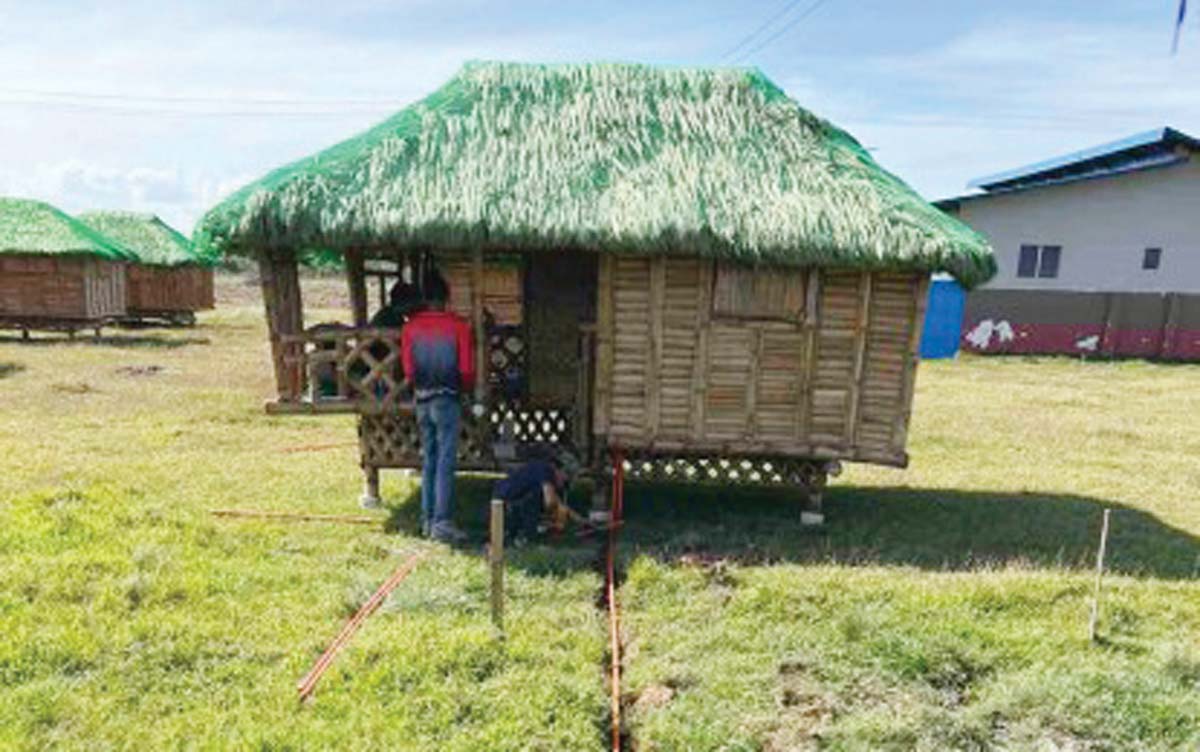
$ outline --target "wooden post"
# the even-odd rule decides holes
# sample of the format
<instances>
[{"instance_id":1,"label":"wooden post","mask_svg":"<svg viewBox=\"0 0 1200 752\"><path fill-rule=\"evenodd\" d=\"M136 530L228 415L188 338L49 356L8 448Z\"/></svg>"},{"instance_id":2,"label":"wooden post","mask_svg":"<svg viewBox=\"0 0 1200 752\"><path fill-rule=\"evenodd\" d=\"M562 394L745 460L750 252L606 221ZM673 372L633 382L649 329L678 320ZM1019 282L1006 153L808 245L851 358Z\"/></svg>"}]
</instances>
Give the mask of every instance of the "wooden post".
<instances>
[{"instance_id":1,"label":"wooden post","mask_svg":"<svg viewBox=\"0 0 1200 752\"><path fill-rule=\"evenodd\" d=\"M815 462L809 462L804 468L802 474L802 483L804 487L804 497L801 512L801 525L805 527L818 527L824 525L823 502L823 494L828 478L825 465Z\"/></svg>"},{"instance_id":2,"label":"wooden post","mask_svg":"<svg viewBox=\"0 0 1200 752\"><path fill-rule=\"evenodd\" d=\"M482 249L477 246L472 251L471 282L471 305L476 367L477 374L474 395L476 403L481 404L485 403L489 366L487 356L487 333L485 329L483 300L484 292L484 270Z\"/></svg>"},{"instance_id":3,"label":"wooden post","mask_svg":"<svg viewBox=\"0 0 1200 752\"><path fill-rule=\"evenodd\" d=\"M494 626L503 634L504 588L504 501L500 499L492 499L490 505L490 534L489 561L491 569L491 613Z\"/></svg>"},{"instance_id":4,"label":"wooden post","mask_svg":"<svg viewBox=\"0 0 1200 752\"><path fill-rule=\"evenodd\" d=\"M745 400L746 408L746 420L744 428L744 432L747 438L754 439L757 433L757 409L763 342L763 333L761 328L752 326L747 329L750 339L750 358L748 369Z\"/></svg>"},{"instance_id":5,"label":"wooden post","mask_svg":"<svg viewBox=\"0 0 1200 752\"><path fill-rule=\"evenodd\" d=\"M808 271L806 283L805 316L803 325L804 339L804 357L800 399L798 408L797 425L797 438L807 443L811 443L811 428L813 393L815 385L817 369L817 335L820 325L820 316L821 274L819 268L814 267Z\"/></svg>"},{"instance_id":6,"label":"wooden post","mask_svg":"<svg viewBox=\"0 0 1200 752\"><path fill-rule=\"evenodd\" d=\"M364 257L362 251L358 249L351 249L346 252L345 258L346 270L353 319L355 327L365 327L369 319Z\"/></svg>"},{"instance_id":7,"label":"wooden post","mask_svg":"<svg viewBox=\"0 0 1200 752\"><path fill-rule=\"evenodd\" d=\"M614 258L608 254L601 254L598 261L596 349L593 420L591 430L598 437L608 433L610 423L613 367L615 351L614 283ZM598 448L602 449L607 446L603 439Z\"/></svg>"},{"instance_id":8,"label":"wooden post","mask_svg":"<svg viewBox=\"0 0 1200 752\"><path fill-rule=\"evenodd\" d=\"M592 413L592 394L593 352L595 337L595 325L584 324L580 326L579 347L579 366L577 378L575 417L573 427L573 438L585 461L590 456L591 436L590 424Z\"/></svg>"},{"instance_id":9,"label":"wooden post","mask_svg":"<svg viewBox=\"0 0 1200 752\"><path fill-rule=\"evenodd\" d=\"M855 342L853 371L845 429L845 444L852 447L857 446L857 439L860 409L866 362L866 356L869 337L870 319L873 285L873 273L864 271L860 279L860 299L858 315L855 330Z\"/></svg>"},{"instance_id":10,"label":"wooden post","mask_svg":"<svg viewBox=\"0 0 1200 752\"><path fill-rule=\"evenodd\" d=\"M377 508L381 506L380 487L380 472L378 467L371 465L363 464L364 482L364 491L359 504L364 508Z\"/></svg>"},{"instance_id":11,"label":"wooden post","mask_svg":"<svg viewBox=\"0 0 1200 752\"><path fill-rule=\"evenodd\" d=\"M695 355L691 380L690 438L700 442L705 436L705 429L709 358L708 354L711 323L712 299L715 269L715 262L706 259L699 262L699 285L697 305L698 311L696 326Z\"/></svg>"},{"instance_id":12,"label":"wooden post","mask_svg":"<svg viewBox=\"0 0 1200 752\"><path fill-rule=\"evenodd\" d=\"M660 256L650 259L649 302L649 336L646 371L644 380L645 398L645 424L646 432L652 440L658 436L661 419L661 394L660 381L663 351L663 319L665 311L666 259Z\"/></svg>"},{"instance_id":13,"label":"wooden post","mask_svg":"<svg viewBox=\"0 0 1200 752\"><path fill-rule=\"evenodd\" d=\"M1097 556L1096 575L1092 604L1089 622L1089 640L1094 643L1097 638L1097 631L1099 615L1099 606L1102 578L1109 530L1110 510L1106 508L1103 512L1102 526Z\"/></svg>"},{"instance_id":14,"label":"wooden post","mask_svg":"<svg viewBox=\"0 0 1200 752\"><path fill-rule=\"evenodd\" d=\"M282 399L287 391L287 370L284 364L284 349L280 340L281 333L280 326L281 314L276 269L270 253L264 250L258 252L258 260L261 288L276 380L277 394Z\"/></svg>"}]
</instances>

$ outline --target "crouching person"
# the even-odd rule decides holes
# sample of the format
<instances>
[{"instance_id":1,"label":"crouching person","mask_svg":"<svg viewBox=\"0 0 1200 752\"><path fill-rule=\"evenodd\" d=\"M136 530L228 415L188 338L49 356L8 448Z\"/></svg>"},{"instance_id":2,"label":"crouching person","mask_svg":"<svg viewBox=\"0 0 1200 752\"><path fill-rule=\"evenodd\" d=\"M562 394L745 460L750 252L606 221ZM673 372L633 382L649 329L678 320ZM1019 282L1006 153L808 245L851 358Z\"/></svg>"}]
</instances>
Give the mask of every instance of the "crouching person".
<instances>
[{"instance_id":1,"label":"crouching person","mask_svg":"<svg viewBox=\"0 0 1200 752\"><path fill-rule=\"evenodd\" d=\"M569 519L586 525L584 520L568 506L565 500L569 485L579 468L579 462L571 455L565 452L550 460L534 460L517 467L494 486L493 498L502 500L505 508L505 541L519 545L532 539L544 531L561 532Z\"/></svg>"}]
</instances>

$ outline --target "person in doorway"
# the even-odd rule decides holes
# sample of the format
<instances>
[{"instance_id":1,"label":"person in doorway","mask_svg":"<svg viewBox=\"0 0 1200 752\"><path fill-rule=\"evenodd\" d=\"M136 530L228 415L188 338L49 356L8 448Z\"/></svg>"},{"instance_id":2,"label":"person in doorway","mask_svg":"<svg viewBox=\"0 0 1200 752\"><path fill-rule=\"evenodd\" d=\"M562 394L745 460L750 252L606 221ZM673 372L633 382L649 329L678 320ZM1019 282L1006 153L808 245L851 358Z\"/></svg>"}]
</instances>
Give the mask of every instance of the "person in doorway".
<instances>
[{"instance_id":1,"label":"person in doorway","mask_svg":"<svg viewBox=\"0 0 1200 752\"><path fill-rule=\"evenodd\" d=\"M563 452L551 460L533 460L513 469L494 486L493 498L503 500L505 509L505 539L518 545L531 539L544 530L561 533L568 519L586 525L586 521L571 509L565 501L570 482L579 471L579 463L571 454Z\"/></svg>"},{"instance_id":2,"label":"person in doorway","mask_svg":"<svg viewBox=\"0 0 1200 752\"><path fill-rule=\"evenodd\" d=\"M411 317L401 332L401 356L405 377L413 385L423 462L421 488L422 534L446 542L461 542L466 537L453 523L453 498L462 392L473 389L476 376L471 329L465 319L445 309L450 295L448 285L439 273L433 272L425 279L424 292L426 308Z\"/></svg>"},{"instance_id":3,"label":"person in doorway","mask_svg":"<svg viewBox=\"0 0 1200 752\"><path fill-rule=\"evenodd\" d=\"M400 280L393 285L389 292L389 300L370 319L369 326L373 328L402 328L412 316L422 308L423 304L420 294L415 286Z\"/></svg>"}]
</instances>

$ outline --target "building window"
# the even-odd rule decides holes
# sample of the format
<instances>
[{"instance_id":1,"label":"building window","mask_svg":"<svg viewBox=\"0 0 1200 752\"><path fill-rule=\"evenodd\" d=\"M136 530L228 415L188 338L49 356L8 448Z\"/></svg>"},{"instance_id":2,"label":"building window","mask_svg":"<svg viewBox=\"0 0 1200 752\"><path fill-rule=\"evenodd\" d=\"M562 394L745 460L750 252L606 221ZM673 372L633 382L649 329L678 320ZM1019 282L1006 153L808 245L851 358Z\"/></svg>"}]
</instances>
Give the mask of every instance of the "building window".
<instances>
[{"instance_id":1,"label":"building window","mask_svg":"<svg viewBox=\"0 0 1200 752\"><path fill-rule=\"evenodd\" d=\"M1041 249L1041 255L1038 273L1038 278L1057 278L1061 253L1061 246L1043 246Z\"/></svg>"},{"instance_id":2,"label":"building window","mask_svg":"<svg viewBox=\"0 0 1200 752\"><path fill-rule=\"evenodd\" d=\"M1017 275L1018 277L1031 278L1036 275L1038 263L1038 246L1034 245L1022 245L1020 249L1020 254Z\"/></svg>"},{"instance_id":3,"label":"building window","mask_svg":"<svg viewBox=\"0 0 1200 752\"><path fill-rule=\"evenodd\" d=\"M1147 270L1156 270L1160 267L1162 248L1145 248L1143 258L1142 269Z\"/></svg>"},{"instance_id":4,"label":"building window","mask_svg":"<svg viewBox=\"0 0 1200 752\"><path fill-rule=\"evenodd\" d=\"M1053 246L1021 245L1018 265L1017 276L1024 278L1057 278L1060 264L1061 246Z\"/></svg>"}]
</instances>

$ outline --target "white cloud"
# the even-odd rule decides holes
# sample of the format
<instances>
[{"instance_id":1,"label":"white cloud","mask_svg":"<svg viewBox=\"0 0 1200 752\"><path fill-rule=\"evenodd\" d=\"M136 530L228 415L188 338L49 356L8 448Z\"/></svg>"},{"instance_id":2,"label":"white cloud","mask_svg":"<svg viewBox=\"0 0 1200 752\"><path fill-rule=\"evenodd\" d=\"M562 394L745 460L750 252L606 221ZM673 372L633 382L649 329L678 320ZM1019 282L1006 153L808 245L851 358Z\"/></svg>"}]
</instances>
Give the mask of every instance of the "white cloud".
<instances>
[{"instance_id":1,"label":"white cloud","mask_svg":"<svg viewBox=\"0 0 1200 752\"><path fill-rule=\"evenodd\" d=\"M939 197L962 192L967 179L1026 164L1168 124L1195 133L1200 127L1200 44L1171 57L1163 29L1053 23L1015 19L1002 23L988 23L926 50L904 55L882 54L843 61L845 78L869 82L869 87L844 87L789 81L788 91L811 95L814 110L835 120L876 151L876 158L928 196Z\"/></svg>"},{"instance_id":2,"label":"white cloud","mask_svg":"<svg viewBox=\"0 0 1200 752\"><path fill-rule=\"evenodd\" d=\"M98 3L73 12L31 2L0 7L5 37L0 58L0 191L38 196L70 209L125 206L158 212L185 232L219 198L266 171L346 138L436 87L467 59L688 58L707 46L722 52L730 43L704 45L705 35L727 37L730 24L707 25L715 10L698 8L684 25L667 25L670 9L645 8L621 25L620 14L574 8L542 23L521 21L537 13L528 7L500 13L483 0L422 0L398 5L382 0L353 0L353 4L268 2L245 6L222 2L174 5L146 2ZM929 196L958 193L967 179L1164 124L1200 130L1200 45L1186 39L1178 57L1167 57L1168 30L1080 23L1048 24L1014 17L996 22L992 14L974 29L923 50L901 54L881 49L821 56L796 53L775 75L796 100L854 133L881 162ZM13 90L89 92L91 99L17 93ZM459 14L432 32L431 12ZM588 27L586 12L615 17ZM290 99L288 106L248 100ZM365 26L355 17L381 18ZM95 98L116 93L133 99Z\"/></svg>"}]
</instances>

